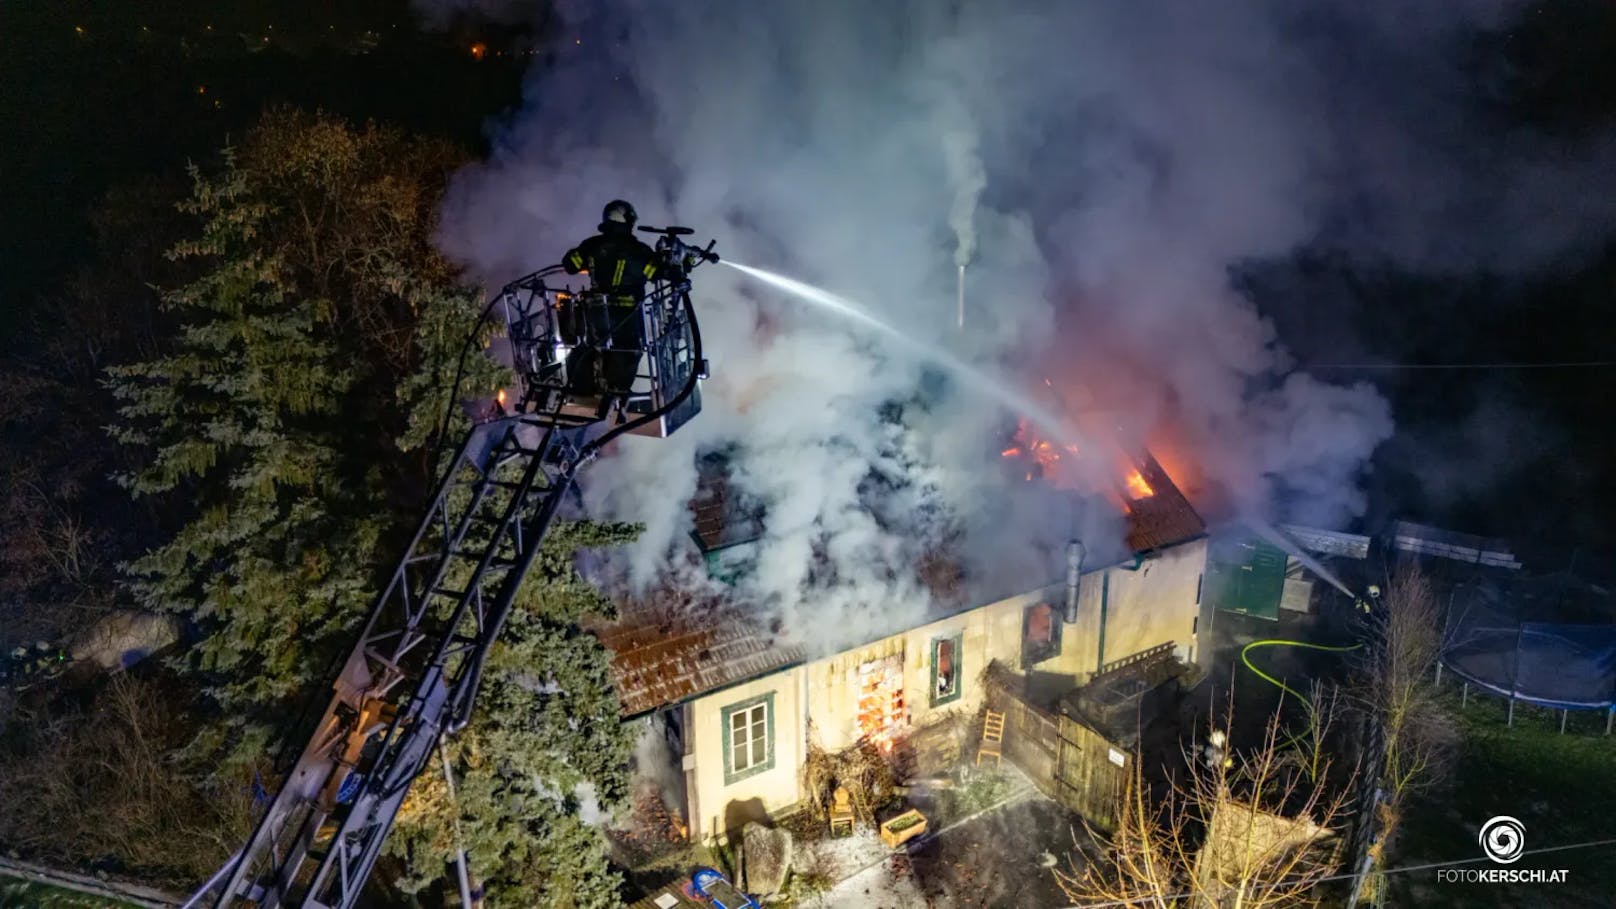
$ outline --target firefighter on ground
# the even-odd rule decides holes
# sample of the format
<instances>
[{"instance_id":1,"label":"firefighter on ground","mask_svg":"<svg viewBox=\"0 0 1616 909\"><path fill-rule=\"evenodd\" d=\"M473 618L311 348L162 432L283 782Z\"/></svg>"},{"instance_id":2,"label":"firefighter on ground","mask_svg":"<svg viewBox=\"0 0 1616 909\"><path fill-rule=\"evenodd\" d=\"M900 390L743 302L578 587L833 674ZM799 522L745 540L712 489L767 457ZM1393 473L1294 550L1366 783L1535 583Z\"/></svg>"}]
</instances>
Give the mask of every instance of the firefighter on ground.
<instances>
[{"instance_id":1,"label":"firefighter on ground","mask_svg":"<svg viewBox=\"0 0 1616 909\"><path fill-rule=\"evenodd\" d=\"M660 262L651 247L632 236L638 213L624 200L613 200L605 206L597 234L588 238L566 254L562 263L567 274L589 273L593 290L605 300L582 307L582 319L597 345L603 346L609 340L611 350L601 350L600 374L606 388L597 387L593 349L582 347L574 351L567 370L575 393L584 396L620 394L629 390L637 371L643 345L641 307L647 282L659 276Z\"/></svg>"}]
</instances>

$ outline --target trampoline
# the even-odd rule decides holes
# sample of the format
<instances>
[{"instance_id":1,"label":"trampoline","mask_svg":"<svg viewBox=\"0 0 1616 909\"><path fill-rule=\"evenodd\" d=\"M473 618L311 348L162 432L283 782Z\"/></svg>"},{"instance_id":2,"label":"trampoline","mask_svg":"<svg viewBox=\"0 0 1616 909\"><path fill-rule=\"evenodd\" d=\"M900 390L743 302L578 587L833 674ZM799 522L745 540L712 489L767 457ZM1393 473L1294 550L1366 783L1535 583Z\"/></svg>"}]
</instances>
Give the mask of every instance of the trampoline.
<instances>
[{"instance_id":1,"label":"trampoline","mask_svg":"<svg viewBox=\"0 0 1616 909\"><path fill-rule=\"evenodd\" d=\"M1451 598L1439 669L1454 673L1466 683L1465 698L1471 685L1509 699L1511 723L1515 700L1562 711L1562 732L1566 713L1572 710L1606 710L1608 734L1616 709L1616 622L1585 620L1613 615L1609 593L1563 575L1546 578L1483 577L1456 585Z\"/></svg>"}]
</instances>

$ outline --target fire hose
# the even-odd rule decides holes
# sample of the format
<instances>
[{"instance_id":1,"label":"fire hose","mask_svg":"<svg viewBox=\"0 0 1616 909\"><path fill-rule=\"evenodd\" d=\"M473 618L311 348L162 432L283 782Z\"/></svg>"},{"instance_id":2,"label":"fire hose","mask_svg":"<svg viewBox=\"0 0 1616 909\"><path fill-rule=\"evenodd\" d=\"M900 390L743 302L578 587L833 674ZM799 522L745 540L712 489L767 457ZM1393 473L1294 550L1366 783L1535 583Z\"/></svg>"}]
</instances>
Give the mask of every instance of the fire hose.
<instances>
[{"instance_id":1,"label":"fire hose","mask_svg":"<svg viewBox=\"0 0 1616 909\"><path fill-rule=\"evenodd\" d=\"M1363 648L1363 642L1347 645L1327 645L1284 639L1267 639L1249 643L1241 650L1241 662L1251 671L1260 678L1281 689L1281 706L1284 694L1290 694L1302 703L1307 710L1309 718L1313 717L1317 708L1310 698L1254 665L1249 658L1250 651L1261 647L1282 646L1296 647L1320 651L1342 653L1354 651ZM1298 741L1304 733L1298 733L1282 743L1280 747L1286 747Z\"/></svg>"}]
</instances>

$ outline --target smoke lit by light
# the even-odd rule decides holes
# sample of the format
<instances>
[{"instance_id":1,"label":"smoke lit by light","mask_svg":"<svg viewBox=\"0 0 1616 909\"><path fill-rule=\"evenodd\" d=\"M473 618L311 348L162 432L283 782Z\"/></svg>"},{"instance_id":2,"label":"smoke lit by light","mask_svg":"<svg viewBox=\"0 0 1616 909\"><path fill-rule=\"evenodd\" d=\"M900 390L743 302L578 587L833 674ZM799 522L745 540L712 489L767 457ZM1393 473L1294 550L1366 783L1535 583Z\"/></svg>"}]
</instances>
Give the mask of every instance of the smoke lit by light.
<instances>
[{"instance_id":1,"label":"smoke lit by light","mask_svg":"<svg viewBox=\"0 0 1616 909\"><path fill-rule=\"evenodd\" d=\"M1362 469L1393 428L1389 405L1370 384L1323 380L1296 369L1271 321L1231 281L1231 265L1281 260L1323 236L1344 255L1418 269L1482 262L1520 268L1602 233L1579 229L1616 207L1611 194L1570 190L1608 182L1608 162L1549 152L1531 134L1475 144L1453 80L1453 46L1481 21L1480 3L1424 4L1416 27L1392 28L1373 5L1336 3L1317 29L1286 4L1179 4L1169 16L1136 4L1031 4L1007 14L999 5L744 3L714 0L677 17L596 15L591 4L563 4L551 32L599 49L556 56L491 139L494 154L454 177L438 242L478 278L505 280L551 261L589 232L607 198L633 199L647 223L682 223L718 238L725 255L837 288L810 309L787 281L767 286L724 268L705 272L694 289L714 378L703 389L703 415L666 442L621 446L582 479L586 511L646 526L624 557L633 581L648 584L684 561L698 456L723 453L737 489L769 505L746 598L812 640L903 620L895 612L925 608L911 570L921 552L962 526L960 549L983 574L1035 562L1034 529L1069 523L1023 476L1132 502L1158 493L1134 468L1148 450L1181 492L1207 491L1288 520L1332 526L1363 512ZM981 378L1035 368L1060 415L1000 439L1005 413L1030 413ZM956 329L959 266L967 260L982 303L967 332ZM1085 530L1091 543L1123 545L1116 506ZM1585 215L1544 225L1544 199L1579 198ZM460 8L512 5L500 0L416 0L444 20ZM1108 434L1049 429L1090 415ZM1337 135L1374 136L1375 142L1332 142Z\"/></svg>"}]
</instances>

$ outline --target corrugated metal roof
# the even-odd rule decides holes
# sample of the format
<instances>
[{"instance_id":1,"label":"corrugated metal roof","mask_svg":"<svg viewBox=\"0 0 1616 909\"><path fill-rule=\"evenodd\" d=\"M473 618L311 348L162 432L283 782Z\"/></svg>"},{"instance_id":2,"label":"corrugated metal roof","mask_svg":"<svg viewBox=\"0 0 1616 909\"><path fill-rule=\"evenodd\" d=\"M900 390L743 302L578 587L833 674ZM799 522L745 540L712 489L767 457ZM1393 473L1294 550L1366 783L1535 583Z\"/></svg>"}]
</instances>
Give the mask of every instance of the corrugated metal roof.
<instances>
[{"instance_id":1,"label":"corrugated metal roof","mask_svg":"<svg viewBox=\"0 0 1616 909\"><path fill-rule=\"evenodd\" d=\"M1371 539L1366 536L1330 531L1290 524L1283 524L1278 528L1303 548L1319 554L1340 556L1357 560L1365 560L1368 556Z\"/></svg>"},{"instance_id":2,"label":"corrugated metal roof","mask_svg":"<svg viewBox=\"0 0 1616 909\"><path fill-rule=\"evenodd\" d=\"M1502 568L1519 569L1522 565L1509 550L1508 544L1503 541L1421 525L1406 521L1398 521L1393 524L1391 532L1394 547L1400 550Z\"/></svg>"}]
</instances>

